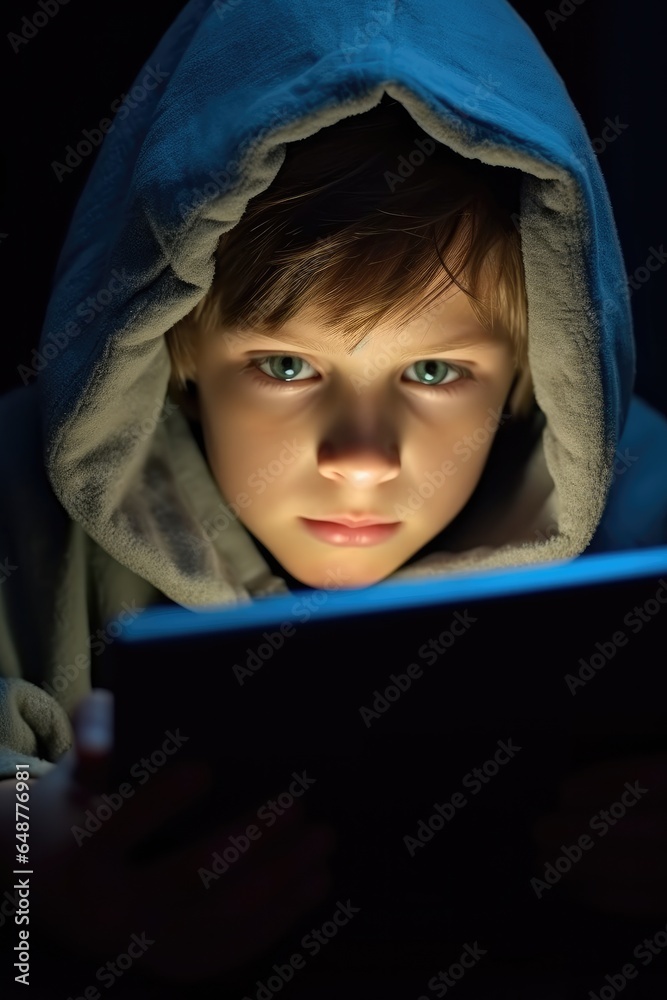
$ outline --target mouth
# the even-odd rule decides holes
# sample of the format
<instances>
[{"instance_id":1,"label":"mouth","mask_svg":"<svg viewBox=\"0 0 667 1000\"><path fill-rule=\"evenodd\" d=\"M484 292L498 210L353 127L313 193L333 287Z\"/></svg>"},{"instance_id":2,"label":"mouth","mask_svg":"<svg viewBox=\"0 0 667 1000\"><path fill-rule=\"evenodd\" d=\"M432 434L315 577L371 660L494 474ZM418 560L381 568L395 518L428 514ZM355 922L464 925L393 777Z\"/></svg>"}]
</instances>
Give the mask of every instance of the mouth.
<instances>
[{"instance_id":1,"label":"mouth","mask_svg":"<svg viewBox=\"0 0 667 1000\"><path fill-rule=\"evenodd\" d=\"M380 544L395 535L402 523L368 518L355 520L350 518L330 520L299 518L300 522L309 533L320 541L336 546L359 547L365 547Z\"/></svg>"},{"instance_id":2,"label":"mouth","mask_svg":"<svg viewBox=\"0 0 667 1000\"><path fill-rule=\"evenodd\" d=\"M318 521L322 523L328 523L339 524L351 528L358 528L379 525L395 524L400 523L381 516L376 516L360 517L344 515L337 515L324 518L312 518L307 520Z\"/></svg>"}]
</instances>

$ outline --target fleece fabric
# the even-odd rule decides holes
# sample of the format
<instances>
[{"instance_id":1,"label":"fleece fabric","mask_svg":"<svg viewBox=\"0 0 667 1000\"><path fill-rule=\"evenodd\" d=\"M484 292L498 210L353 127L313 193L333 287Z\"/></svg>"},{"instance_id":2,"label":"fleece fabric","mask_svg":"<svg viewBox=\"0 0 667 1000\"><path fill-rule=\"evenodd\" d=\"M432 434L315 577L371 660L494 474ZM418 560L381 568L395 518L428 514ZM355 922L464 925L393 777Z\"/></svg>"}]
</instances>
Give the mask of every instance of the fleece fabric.
<instances>
[{"instance_id":1,"label":"fleece fabric","mask_svg":"<svg viewBox=\"0 0 667 1000\"><path fill-rule=\"evenodd\" d=\"M167 395L170 364L163 334L197 305L212 283L217 242L243 215L249 200L269 187L284 161L286 145L376 106L387 93L432 137L466 157L522 171L519 224L529 304L529 361L544 426L510 517L500 513L462 548L433 552L396 572L401 577L577 558L588 551L656 544L667 540L667 424L633 394L634 354L629 297L609 199L591 142L561 80L530 30L503 0L436 0L190 0L134 81L142 98L122 106L101 148L63 244L35 366L22 374L29 384L2 399L0 578L0 777L12 774L15 761L29 759L36 775L49 769L69 744L72 708L95 681L96 658L113 637L108 621L166 599L193 610L286 590L238 519L221 532L204 531L220 511L223 499L183 413Z\"/></svg>"}]
</instances>

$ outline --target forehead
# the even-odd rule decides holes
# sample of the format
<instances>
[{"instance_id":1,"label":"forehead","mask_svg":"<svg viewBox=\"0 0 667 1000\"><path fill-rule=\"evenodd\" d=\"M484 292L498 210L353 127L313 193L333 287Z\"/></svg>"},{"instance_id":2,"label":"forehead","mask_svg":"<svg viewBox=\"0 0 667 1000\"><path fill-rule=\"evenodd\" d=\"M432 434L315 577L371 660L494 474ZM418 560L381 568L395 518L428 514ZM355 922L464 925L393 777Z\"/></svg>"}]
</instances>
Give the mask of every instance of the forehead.
<instances>
[{"instance_id":1,"label":"forehead","mask_svg":"<svg viewBox=\"0 0 667 1000\"><path fill-rule=\"evenodd\" d=\"M283 348L321 354L350 356L390 345L405 354L422 353L426 350L439 353L479 345L496 345L505 339L500 330L491 330L482 324L473 310L467 295L456 287L448 289L422 311L416 303L414 316L407 322L398 323L387 320L362 337L356 332L343 333L317 319L317 311L311 307L302 310L279 328L269 333L251 328L238 332L238 347L242 350Z\"/></svg>"}]
</instances>

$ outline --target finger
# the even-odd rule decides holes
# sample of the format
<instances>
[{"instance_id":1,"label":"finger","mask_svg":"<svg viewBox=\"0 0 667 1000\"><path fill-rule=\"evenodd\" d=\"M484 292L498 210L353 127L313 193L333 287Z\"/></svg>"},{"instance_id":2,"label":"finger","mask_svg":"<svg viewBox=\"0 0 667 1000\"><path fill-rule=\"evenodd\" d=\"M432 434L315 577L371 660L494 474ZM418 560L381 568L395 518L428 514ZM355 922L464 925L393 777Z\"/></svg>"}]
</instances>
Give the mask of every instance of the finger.
<instances>
[{"instance_id":1,"label":"finger","mask_svg":"<svg viewBox=\"0 0 667 1000\"><path fill-rule=\"evenodd\" d=\"M156 833L173 817L186 806L192 803L211 786L212 777L210 767L201 760L166 764L161 772L155 774L143 785L134 788L127 782L128 790L124 799L118 791L114 793L121 801L113 815L109 817L94 835L99 848L114 854L121 854L127 852Z\"/></svg>"},{"instance_id":2,"label":"finger","mask_svg":"<svg viewBox=\"0 0 667 1000\"><path fill-rule=\"evenodd\" d=\"M74 778L83 790L100 791L105 787L110 755L113 745L113 720L114 700L112 692L102 689L95 689L80 702L74 714L74 724L76 760L74 768Z\"/></svg>"},{"instance_id":3,"label":"finger","mask_svg":"<svg viewBox=\"0 0 667 1000\"><path fill-rule=\"evenodd\" d=\"M229 881L230 890L240 893L242 911L246 907L249 914L259 906L294 890L316 872L321 872L335 846L335 837L330 827L318 824L312 827L279 858L260 858L253 867L248 866L244 873L238 870L236 878Z\"/></svg>"},{"instance_id":4,"label":"finger","mask_svg":"<svg viewBox=\"0 0 667 1000\"><path fill-rule=\"evenodd\" d=\"M178 898L183 906L190 905L202 895L220 894L230 898L228 894L242 893L246 903L255 907L262 905L289 886L298 883L303 873L317 865L322 866L335 848L335 834L330 827L320 824L305 829L285 843L280 853L270 851L250 853L230 864L223 870L215 863L212 854L203 858L196 853L188 852L160 859L149 869L144 872L144 891L148 894L157 891L167 880L174 899Z\"/></svg>"},{"instance_id":5,"label":"finger","mask_svg":"<svg viewBox=\"0 0 667 1000\"><path fill-rule=\"evenodd\" d=\"M321 902L331 888L332 876L316 853L310 853L307 863L303 857L301 867L288 877L285 871L277 882L268 868L259 870L249 879L234 886L221 885L217 891L208 892L193 905L193 900L188 900L186 906L174 905L172 910L180 921L187 914L186 934L193 933L197 946L197 952L201 954L200 946L208 934L212 949L220 950L221 937L224 933L224 950L232 956L235 964L240 964L242 953L250 957L288 931L295 921ZM180 939L183 929L180 925L174 928Z\"/></svg>"},{"instance_id":6,"label":"finger","mask_svg":"<svg viewBox=\"0 0 667 1000\"><path fill-rule=\"evenodd\" d=\"M208 905L186 914L176 906L169 907L174 918L162 925L161 937L145 956L146 961L154 972L177 981L192 983L194 961L198 977L209 979L238 969L246 962L260 955L277 942L302 917L322 901L331 888L331 878L327 872L322 872L288 895L265 907L262 912L245 921L229 916L219 897L207 896ZM179 947L175 948L170 943L178 940Z\"/></svg>"},{"instance_id":7,"label":"finger","mask_svg":"<svg viewBox=\"0 0 667 1000\"><path fill-rule=\"evenodd\" d=\"M331 889L332 883L331 873L326 870L319 869L312 872L297 885L292 885L285 891L277 896L258 912L251 912L244 916L241 912L230 928L230 945L232 945L235 962L241 964L264 951L292 929L296 922L324 900Z\"/></svg>"},{"instance_id":8,"label":"finger","mask_svg":"<svg viewBox=\"0 0 667 1000\"><path fill-rule=\"evenodd\" d=\"M151 869L146 870L144 888L147 894L158 890L165 881L169 882L172 893L186 904L186 900L198 899L202 892L207 895L215 890L226 893L235 891L240 885L245 893L253 892L256 885L260 886L266 898L282 890L280 886L299 879L299 873L312 864L323 864L335 846L335 836L329 827L310 827L287 836L278 853L274 850L247 854L223 868L219 865L220 855L208 855L203 858L195 853L159 859Z\"/></svg>"},{"instance_id":9,"label":"finger","mask_svg":"<svg viewBox=\"0 0 667 1000\"><path fill-rule=\"evenodd\" d=\"M159 878L177 878L181 873L210 867L215 863L220 868L222 860L228 868L243 866L249 858L253 861L259 855L275 856L285 852L294 842L294 838L302 835L305 811L301 803L295 802L290 809L285 811L268 830L257 828L257 811L248 813L230 823L225 823L206 836L197 838L194 830L191 842L157 859L154 863L159 869ZM249 835L249 828L255 825L254 840Z\"/></svg>"},{"instance_id":10,"label":"finger","mask_svg":"<svg viewBox=\"0 0 667 1000\"><path fill-rule=\"evenodd\" d=\"M158 832L185 807L193 803L198 797L212 788L214 775L210 767L202 760L166 764L162 771L150 777L146 783L137 787L128 786L127 798L123 799L115 813L105 821L104 825L95 835L99 847L117 855L131 850ZM275 836L279 837L282 829L297 823L304 813L300 803L295 803L275 823ZM222 829L223 836L232 827L238 828L238 823L226 824ZM256 819L256 814L248 814L243 819ZM185 850L197 850L196 842L192 847L188 846ZM117 790L113 793L117 799L121 798Z\"/></svg>"}]
</instances>

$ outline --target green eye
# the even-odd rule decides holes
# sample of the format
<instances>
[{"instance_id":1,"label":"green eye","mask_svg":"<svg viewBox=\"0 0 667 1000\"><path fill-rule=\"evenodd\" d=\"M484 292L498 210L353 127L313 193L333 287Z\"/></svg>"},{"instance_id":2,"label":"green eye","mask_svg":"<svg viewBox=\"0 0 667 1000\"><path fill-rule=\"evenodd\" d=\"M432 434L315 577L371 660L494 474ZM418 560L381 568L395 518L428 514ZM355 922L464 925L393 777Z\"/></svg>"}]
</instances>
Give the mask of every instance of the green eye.
<instances>
[{"instance_id":1,"label":"green eye","mask_svg":"<svg viewBox=\"0 0 667 1000\"><path fill-rule=\"evenodd\" d=\"M461 373L457 370L443 361L435 359L429 359L416 362L406 370L406 376L409 381L416 381L426 385L440 385L458 380L462 377ZM415 373L415 377L407 375L412 369Z\"/></svg>"},{"instance_id":2,"label":"green eye","mask_svg":"<svg viewBox=\"0 0 667 1000\"><path fill-rule=\"evenodd\" d=\"M316 373L310 364L299 357L284 355L277 355L262 359L257 365L258 369L268 376L281 381L302 380L306 378L312 378Z\"/></svg>"}]
</instances>

